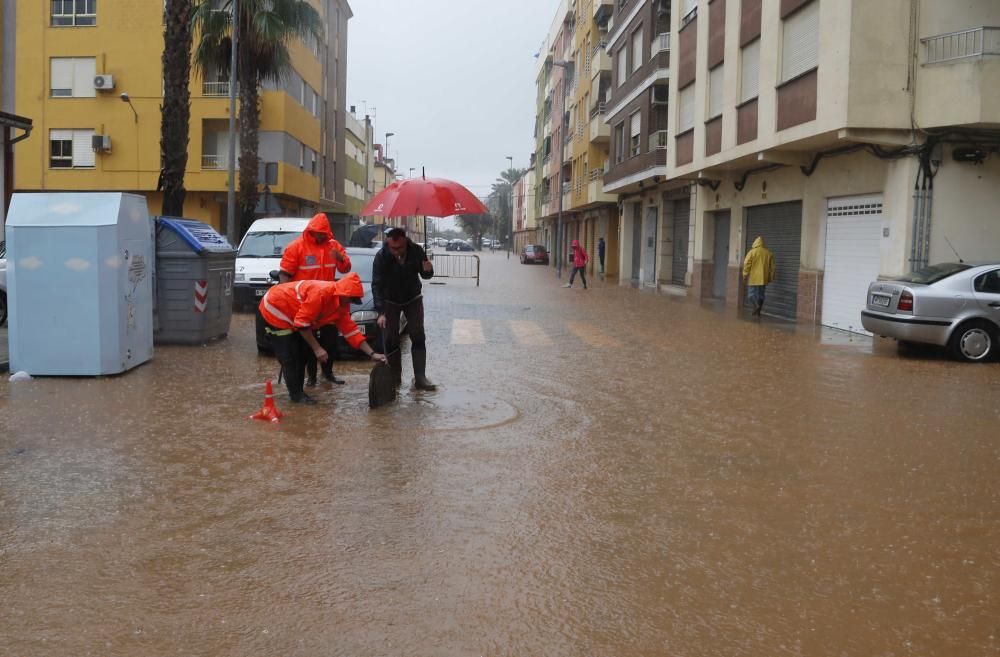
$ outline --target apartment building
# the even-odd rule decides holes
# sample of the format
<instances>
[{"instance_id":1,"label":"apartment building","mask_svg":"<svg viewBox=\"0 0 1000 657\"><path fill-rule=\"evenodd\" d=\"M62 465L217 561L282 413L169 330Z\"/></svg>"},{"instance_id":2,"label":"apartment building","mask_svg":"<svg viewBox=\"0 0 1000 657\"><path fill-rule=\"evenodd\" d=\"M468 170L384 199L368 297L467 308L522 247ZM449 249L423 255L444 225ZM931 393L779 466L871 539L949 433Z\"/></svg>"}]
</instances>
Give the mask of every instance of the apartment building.
<instances>
[{"instance_id":1,"label":"apartment building","mask_svg":"<svg viewBox=\"0 0 1000 657\"><path fill-rule=\"evenodd\" d=\"M374 133L371 119L367 116L361 121L351 112L346 115L345 166L344 170L345 180L345 214L357 217L373 194L369 184L375 167L373 143Z\"/></svg>"},{"instance_id":2,"label":"apartment building","mask_svg":"<svg viewBox=\"0 0 1000 657\"><path fill-rule=\"evenodd\" d=\"M777 256L777 280L768 289L768 310L782 317L858 332L868 282L940 261L1000 259L1000 93L1000 28L1000 4L993 0L968 0L944 3L928 0L672 0L670 69L677 72L670 87L666 129L667 180L692 182L686 286L694 297L723 299L732 306L741 303L740 263L753 240L761 235ZM671 218L664 213L659 222L668 231Z\"/></svg>"},{"instance_id":3,"label":"apartment building","mask_svg":"<svg viewBox=\"0 0 1000 657\"><path fill-rule=\"evenodd\" d=\"M556 252L553 262L557 264L561 251L568 251L568 244L576 238L590 252L595 251L598 238L605 238L612 254L607 263L607 275L618 276L618 216L615 197L605 190L604 175L609 157L610 130L604 119L606 108L604 97L611 83L611 63L604 51L612 2L605 0L567 0L560 5L546 40L537 79L540 103L536 125L536 162L542 162L536 170L538 197L535 210L543 243ZM561 216L562 240L557 239Z\"/></svg>"},{"instance_id":4,"label":"apartment building","mask_svg":"<svg viewBox=\"0 0 1000 657\"><path fill-rule=\"evenodd\" d=\"M136 192L146 195L151 211L158 212L163 201L157 190L160 167L160 108L162 101L162 64L163 22L162 5L155 3L124 3L101 0L47 2L16 0L15 103L18 113L36 118L33 136L23 142L16 167L18 191L104 190ZM348 0L312 0L328 26L326 43L291 43L291 70L278 85L266 85L261 91L260 166L263 191L258 213L303 216L319 210L342 213L346 207L345 180L345 116L347 24L352 15ZM228 152L229 82L213 72L203 78L192 71L189 161L184 184L188 190L184 213L225 231ZM122 102L121 94L128 94L129 103Z\"/></svg>"},{"instance_id":5,"label":"apartment building","mask_svg":"<svg viewBox=\"0 0 1000 657\"><path fill-rule=\"evenodd\" d=\"M525 172L514 184L512 189L513 199L513 248L518 254L523 246L531 244L541 244L538 234L533 193L535 179L534 154L532 154L530 166Z\"/></svg>"}]
</instances>

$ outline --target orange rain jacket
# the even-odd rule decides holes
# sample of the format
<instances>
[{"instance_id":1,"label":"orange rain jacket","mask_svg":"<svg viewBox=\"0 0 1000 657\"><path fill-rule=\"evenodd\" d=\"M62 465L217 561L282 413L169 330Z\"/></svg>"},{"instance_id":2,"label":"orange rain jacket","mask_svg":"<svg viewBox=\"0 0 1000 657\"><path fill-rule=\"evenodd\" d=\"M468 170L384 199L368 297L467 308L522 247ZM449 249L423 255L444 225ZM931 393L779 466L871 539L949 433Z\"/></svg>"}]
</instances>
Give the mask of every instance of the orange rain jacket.
<instances>
[{"instance_id":1,"label":"orange rain jacket","mask_svg":"<svg viewBox=\"0 0 1000 657\"><path fill-rule=\"evenodd\" d=\"M311 280L332 281L336 280L336 272L347 273L351 268L351 262L342 245L333 237L327 217L320 212L310 220L302 235L294 240L285 248L280 265L280 270L292 277L293 281ZM318 232L328 235L328 241L322 244L317 244L309 233ZM343 255L343 262L338 263L335 256L336 251Z\"/></svg>"},{"instance_id":2,"label":"orange rain jacket","mask_svg":"<svg viewBox=\"0 0 1000 657\"><path fill-rule=\"evenodd\" d=\"M342 307L341 297L363 296L360 279L356 273L351 273L341 282L335 283L324 281L296 281L276 285L270 288L261 301L259 309L266 323L275 329L296 331L335 325L350 345L357 350L366 339L351 317L350 306Z\"/></svg>"}]
</instances>

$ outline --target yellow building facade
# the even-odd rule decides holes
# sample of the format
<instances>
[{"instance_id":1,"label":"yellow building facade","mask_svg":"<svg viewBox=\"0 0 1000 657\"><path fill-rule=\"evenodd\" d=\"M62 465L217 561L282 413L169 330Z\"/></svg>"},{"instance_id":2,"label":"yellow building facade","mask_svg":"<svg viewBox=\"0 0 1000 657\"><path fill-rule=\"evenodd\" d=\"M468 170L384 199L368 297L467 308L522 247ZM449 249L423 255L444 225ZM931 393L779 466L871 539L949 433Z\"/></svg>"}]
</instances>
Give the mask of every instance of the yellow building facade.
<instances>
[{"instance_id":1,"label":"yellow building facade","mask_svg":"<svg viewBox=\"0 0 1000 657\"><path fill-rule=\"evenodd\" d=\"M127 3L98 0L59 3L17 0L16 112L35 118L35 132L19 146L15 180L18 191L135 191L147 197L151 214L159 213L163 196L156 191L159 177L162 86L163 13L160 2ZM292 70L279 87L269 86L261 90L260 156L268 177L260 214L279 215L306 215L342 202L343 173L336 174L335 162L344 157L343 131L327 130L344 94L330 84L330 66L344 67L346 40L330 36L330 43L308 47L300 41L290 45ZM228 152L229 84L215 75L204 78L192 67L189 156L185 178L185 215L225 230ZM310 1L323 15L333 36L345 30L350 11L345 2ZM339 176L341 195L335 193Z\"/></svg>"}]
</instances>

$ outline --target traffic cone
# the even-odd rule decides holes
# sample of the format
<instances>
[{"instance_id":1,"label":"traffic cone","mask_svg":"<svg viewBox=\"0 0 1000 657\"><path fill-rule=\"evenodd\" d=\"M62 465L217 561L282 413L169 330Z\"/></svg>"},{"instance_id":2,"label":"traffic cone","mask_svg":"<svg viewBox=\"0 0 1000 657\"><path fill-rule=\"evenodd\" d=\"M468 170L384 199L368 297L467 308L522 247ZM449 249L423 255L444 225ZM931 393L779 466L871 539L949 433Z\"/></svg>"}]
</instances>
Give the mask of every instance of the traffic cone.
<instances>
[{"instance_id":1,"label":"traffic cone","mask_svg":"<svg viewBox=\"0 0 1000 657\"><path fill-rule=\"evenodd\" d=\"M277 423L283 415L274 404L272 382L269 378L266 382L264 405L261 410L251 416L251 419L258 420L269 421L273 423Z\"/></svg>"}]
</instances>

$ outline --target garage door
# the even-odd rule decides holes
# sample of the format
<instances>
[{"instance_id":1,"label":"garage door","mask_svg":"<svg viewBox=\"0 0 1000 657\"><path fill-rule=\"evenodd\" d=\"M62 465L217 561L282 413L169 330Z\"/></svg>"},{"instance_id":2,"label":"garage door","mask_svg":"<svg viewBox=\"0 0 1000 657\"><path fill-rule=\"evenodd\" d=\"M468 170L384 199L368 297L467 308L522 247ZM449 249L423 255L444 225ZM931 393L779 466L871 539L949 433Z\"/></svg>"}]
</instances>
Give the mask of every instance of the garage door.
<instances>
[{"instance_id":1,"label":"garage door","mask_svg":"<svg viewBox=\"0 0 1000 657\"><path fill-rule=\"evenodd\" d=\"M798 283L801 246L801 222L802 210L800 202L748 207L745 253L749 251L757 236L763 237L766 246L774 254L776 265L776 279L767 287L764 313L794 320L796 316Z\"/></svg>"},{"instance_id":2,"label":"garage door","mask_svg":"<svg viewBox=\"0 0 1000 657\"><path fill-rule=\"evenodd\" d=\"M880 267L880 252L882 209L882 195L830 199L828 203L825 269L823 291L822 324L834 328L869 335L861 326L860 314L865 305L868 284L878 278Z\"/></svg>"}]
</instances>

